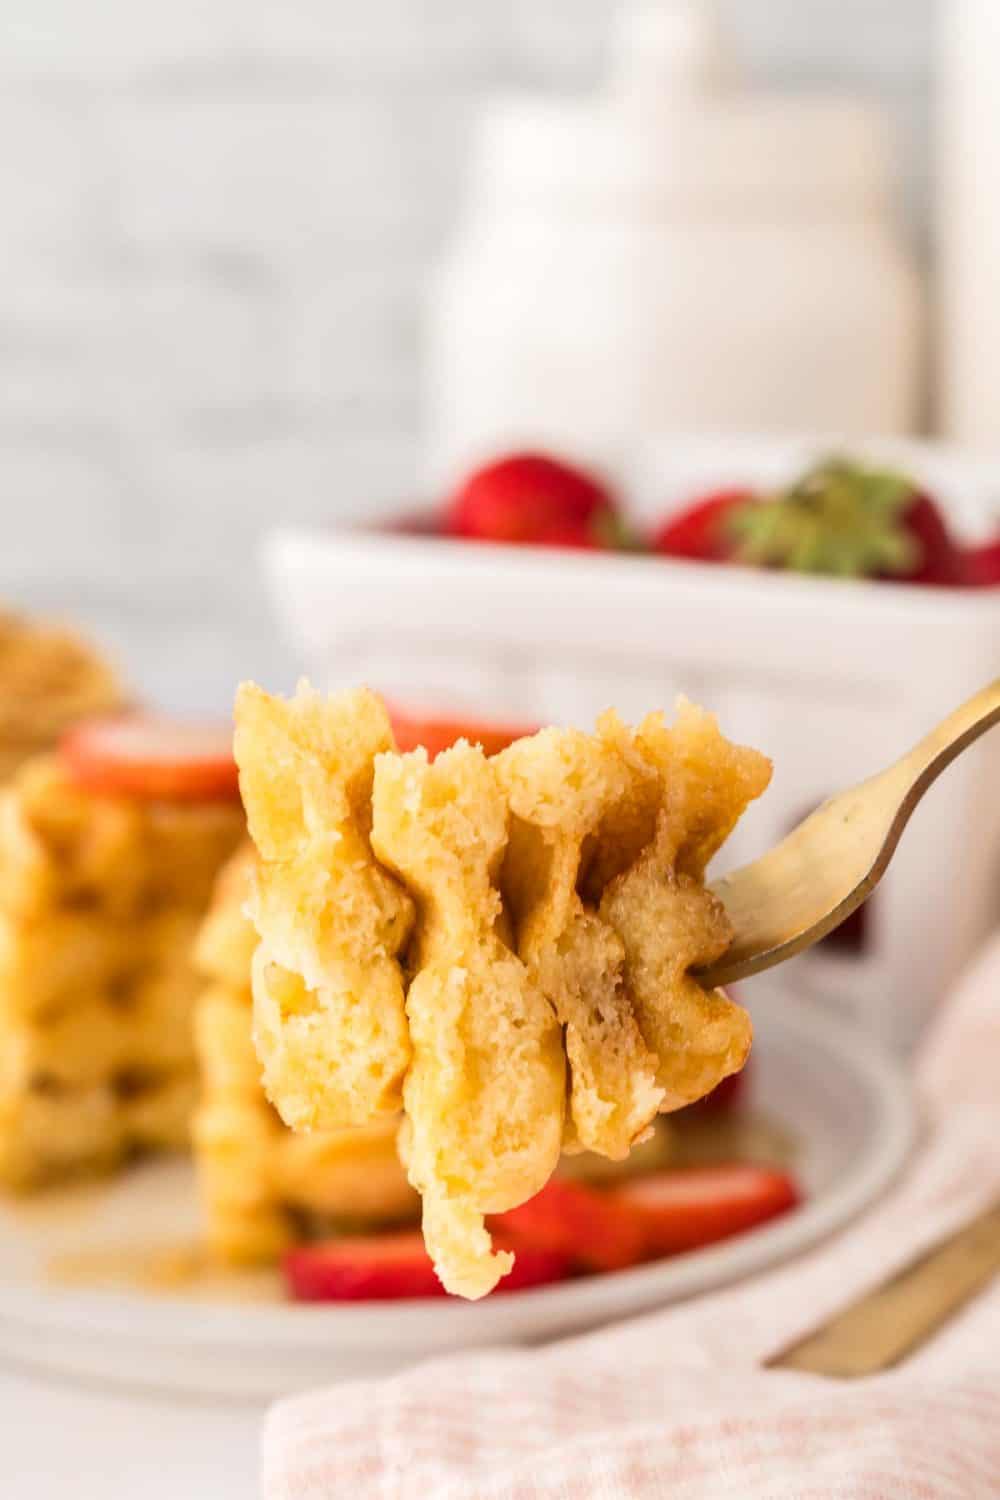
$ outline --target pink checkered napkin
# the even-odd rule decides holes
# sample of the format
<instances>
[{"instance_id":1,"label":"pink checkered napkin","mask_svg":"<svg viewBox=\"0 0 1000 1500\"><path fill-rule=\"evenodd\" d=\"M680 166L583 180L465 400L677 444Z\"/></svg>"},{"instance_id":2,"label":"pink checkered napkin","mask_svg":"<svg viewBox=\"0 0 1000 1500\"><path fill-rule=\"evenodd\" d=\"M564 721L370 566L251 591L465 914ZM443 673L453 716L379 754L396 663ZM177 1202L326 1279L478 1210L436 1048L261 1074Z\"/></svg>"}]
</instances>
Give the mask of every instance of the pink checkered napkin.
<instances>
[{"instance_id":1,"label":"pink checkered napkin","mask_svg":"<svg viewBox=\"0 0 1000 1500\"><path fill-rule=\"evenodd\" d=\"M898 1370L858 1382L839 1382L760 1367L764 1359L989 1203L1000 1191L1000 946L997 941L962 983L924 1051L917 1078L930 1126L927 1140L899 1186L863 1219L807 1256L740 1286L543 1350L483 1352L439 1359L392 1378L352 1383L279 1403L267 1419L262 1446L263 1500L595 1500L997 1500L1000 1495L1000 1281Z\"/></svg>"}]
</instances>

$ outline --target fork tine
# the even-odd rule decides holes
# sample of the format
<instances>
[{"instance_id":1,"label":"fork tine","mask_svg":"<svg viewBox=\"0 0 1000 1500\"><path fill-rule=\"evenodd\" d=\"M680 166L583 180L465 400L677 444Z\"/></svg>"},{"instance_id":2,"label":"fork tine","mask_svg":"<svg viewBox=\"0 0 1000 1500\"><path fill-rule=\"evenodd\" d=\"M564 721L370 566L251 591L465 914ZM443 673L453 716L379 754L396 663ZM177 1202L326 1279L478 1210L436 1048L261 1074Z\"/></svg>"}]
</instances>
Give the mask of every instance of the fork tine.
<instances>
[{"instance_id":1,"label":"fork tine","mask_svg":"<svg viewBox=\"0 0 1000 1500\"><path fill-rule=\"evenodd\" d=\"M759 860L719 880L711 888L729 916L735 937L722 959L695 974L705 987L724 985L764 971L806 950L832 931L868 898L887 868L910 816L930 786L954 758L1000 720L1000 684L998 680L961 706L892 767L829 800Z\"/></svg>"}]
</instances>

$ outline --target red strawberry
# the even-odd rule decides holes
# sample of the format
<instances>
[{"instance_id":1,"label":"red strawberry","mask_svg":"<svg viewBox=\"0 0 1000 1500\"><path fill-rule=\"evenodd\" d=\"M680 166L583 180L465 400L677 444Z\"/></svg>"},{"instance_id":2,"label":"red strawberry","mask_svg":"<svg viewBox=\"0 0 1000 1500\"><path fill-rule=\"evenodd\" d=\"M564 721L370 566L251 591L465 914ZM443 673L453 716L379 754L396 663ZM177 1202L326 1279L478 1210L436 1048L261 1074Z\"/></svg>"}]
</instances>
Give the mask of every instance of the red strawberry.
<instances>
[{"instance_id":1,"label":"red strawberry","mask_svg":"<svg viewBox=\"0 0 1000 1500\"><path fill-rule=\"evenodd\" d=\"M963 583L963 556L936 503L904 475L834 458L815 467L786 489L767 495L734 490L703 498L663 526L655 539L656 551L706 561L730 561L758 567L812 574L951 586Z\"/></svg>"},{"instance_id":2,"label":"red strawberry","mask_svg":"<svg viewBox=\"0 0 1000 1500\"><path fill-rule=\"evenodd\" d=\"M614 1270L633 1265L642 1259L645 1242L644 1220L628 1203L619 1203L612 1194L560 1179L552 1179L539 1193L518 1207L490 1217L489 1227L504 1238L520 1254L519 1246L563 1253L581 1267L590 1270Z\"/></svg>"},{"instance_id":3,"label":"red strawberry","mask_svg":"<svg viewBox=\"0 0 1000 1500\"><path fill-rule=\"evenodd\" d=\"M744 1163L708 1167L667 1170L625 1183L610 1195L622 1206L637 1214L645 1226L647 1254L662 1256L696 1249L749 1229L794 1207L801 1197L793 1179L782 1171Z\"/></svg>"},{"instance_id":4,"label":"red strawberry","mask_svg":"<svg viewBox=\"0 0 1000 1500\"><path fill-rule=\"evenodd\" d=\"M727 537L725 520L734 510L754 502L753 493L745 489L730 489L711 494L694 502L661 526L653 537L653 550L667 555L704 561L725 561L732 558L733 550L731 539Z\"/></svg>"},{"instance_id":5,"label":"red strawberry","mask_svg":"<svg viewBox=\"0 0 1000 1500\"><path fill-rule=\"evenodd\" d=\"M936 502L924 492L916 492L899 516L900 523L918 547L918 559L909 570L896 573L881 573L880 577L897 581L931 585L957 586L963 583L964 561L962 551L949 529Z\"/></svg>"},{"instance_id":6,"label":"red strawberry","mask_svg":"<svg viewBox=\"0 0 1000 1500\"><path fill-rule=\"evenodd\" d=\"M68 775L76 784L93 793L147 800L178 801L239 800L237 770L232 751L232 727L227 724L194 724L137 713L85 721L67 732L60 745L59 755Z\"/></svg>"},{"instance_id":7,"label":"red strawberry","mask_svg":"<svg viewBox=\"0 0 1000 1500\"><path fill-rule=\"evenodd\" d=\"M607 489L587 473L541 454L524 453L512 455L479 469L467 479L450 502L446 528L454 535L477 540L586 548L613 546L620 524L614 500Z\"/></svg>"},{"instance_id":8,"label":"red strawberry","mask_svg":"<svg viewBox=\"0 0 1000 1500\"><path fill-rule=\"evenodd\" d=\"M392 708L391 713L392 725L399 750L405 752L423 746L431 759L461 738L466 738L470 743L480 745L488 756L499 753L516 739L534 734L536 730L530 727L480 723L472 720L455 720L413 717Z\"/></svg>"},{"instance_id":9,"label":"red strawberry","mask_svg":"<svg viewBox=\"0 0 1000 1500\"><path fill-rule=\"evenodd\" d=\"M289 1290L297 1301L384 1300L447 1295L437 1277L419 1231L367 1236L348 1237L292 1249L284 1255L283 1268Z\"/></svg>"},{"instance_id":10,"label":"red strawberry","mask_svg":"<svg viewBox=\"0 0 1000 1500\"><path fill-rule=\"evenodd\" d=\"M515 1258L512 1269L497 1286L496 1291L505 1292L528 1289L564 1280L570 1275L573 1267L572 1257L562 1250L530 1245L498 1237L493 1241L496 1249L513 1251Z\"/></svg>"},{"instance_id":11,"label":"red strawberry","mask_svg":"<svg viewBox=\"0 0 1000 1500\"><path fill-rule=\"evenodd\" d=\"M390 1300L447 1296L418 1231L410 1231L380 1235L347 1237L288 1250L283 1260L283 1271L290 1293L298 1301L339 1301ZM514 1249L515 1265L496 1290L515 1291L564 1279L570 1271L569 1256L558 1251L529 1246L499 1246Z\"/></svg>"},{"instance_id":12,"label":"red strawberry","mask_svg":"<svg viewBox=\"0 0 1000 1500\"><path fill-rule=\"evenodd\" d=\"M1000 585L1000 535L989 542L967 550L964 560L964 580L969 587L994 587Z\"/></svg>"}]
</instances>

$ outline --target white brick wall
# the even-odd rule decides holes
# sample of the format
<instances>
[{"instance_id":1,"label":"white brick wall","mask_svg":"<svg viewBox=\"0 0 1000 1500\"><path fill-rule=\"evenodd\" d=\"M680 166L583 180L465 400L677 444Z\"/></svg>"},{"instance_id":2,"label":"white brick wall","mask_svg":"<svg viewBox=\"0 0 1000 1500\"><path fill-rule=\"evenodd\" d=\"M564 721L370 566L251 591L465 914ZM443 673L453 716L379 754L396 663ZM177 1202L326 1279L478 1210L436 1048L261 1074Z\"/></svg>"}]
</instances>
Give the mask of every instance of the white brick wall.
<instances>
[{"instance_id":1,"label":"white brick wall","mask_svg":"<svg viewBox=\"0 0 1000 1500\"><path fill-rule=\"evenodd\" d=\"M255 536L274 517L319 519L348 504L388 502L413 486L418 415L417 310L420 284L455 210L467 125L483 92L499 84L574 84L596 76L615 0L125 0L0 0L0 597L79 615L112 642L151 696L182 706L224 705L240 671L279 683L292 671L272 631L253 568ZM779 83L842 80L887 96L906 136L906 178L915 225L925 220L927 105L932 0L720 0L752 72Z\"/></svg>"}]
</instances>

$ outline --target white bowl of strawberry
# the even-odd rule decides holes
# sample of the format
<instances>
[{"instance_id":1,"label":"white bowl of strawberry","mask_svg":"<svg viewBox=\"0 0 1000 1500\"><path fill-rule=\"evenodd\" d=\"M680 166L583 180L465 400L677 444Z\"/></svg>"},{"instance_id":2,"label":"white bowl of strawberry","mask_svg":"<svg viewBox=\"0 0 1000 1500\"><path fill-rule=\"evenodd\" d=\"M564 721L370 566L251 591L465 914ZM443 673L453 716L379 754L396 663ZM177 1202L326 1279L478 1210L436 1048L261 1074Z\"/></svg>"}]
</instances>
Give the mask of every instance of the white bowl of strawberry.
<instances>
[{"instance_id":1,"label":"white bowl of strawberry","mask_svg":"<svg viewBox=\"0 0 1000 1500\"><path fill-rule=\"evenodd\" d=\"M626 510L614 490L596 476L559 459L539 453L517 453L499 459L471 473L442 508L391 523L393 534L513 545L634 553L808 575L956 588L1000 587L1000 512L994 532L984 539L966 542L951 523L944 504L904 468L834 454L809 463L789 480L771 486L745 481L694 494L653 524Z\"/></svg>"},{"instance_id":2,"label":"white bowl of strawberry","mask_svg":"<svg viewBox=\"0 0 1000 1500\"><path fill-rule=\"evenodd\" d=\"M332 688L367 681L408 715L474 719L480 724L590 723L609 704L634 718L684 692L717 711L728 734L763 748L775 761L775 785L726 847L733 864L754 856L827 795L887 763L1000 668L1000 463L980 462L932 444L889 443L855 446L847 456L820 442L691 439L651 444L614 483L548 454L514 454L480 468L434 506L377 528L360 522L321 530L281 530L266 539L265 560L281 622L317 686ZM987 740L956 766L913 823L904 854L861 921L773 981L821 994L895 1046L909 1048L950 980L1000 914L1000 797L1000 744Z\"/></svg>"}]
</instances>

